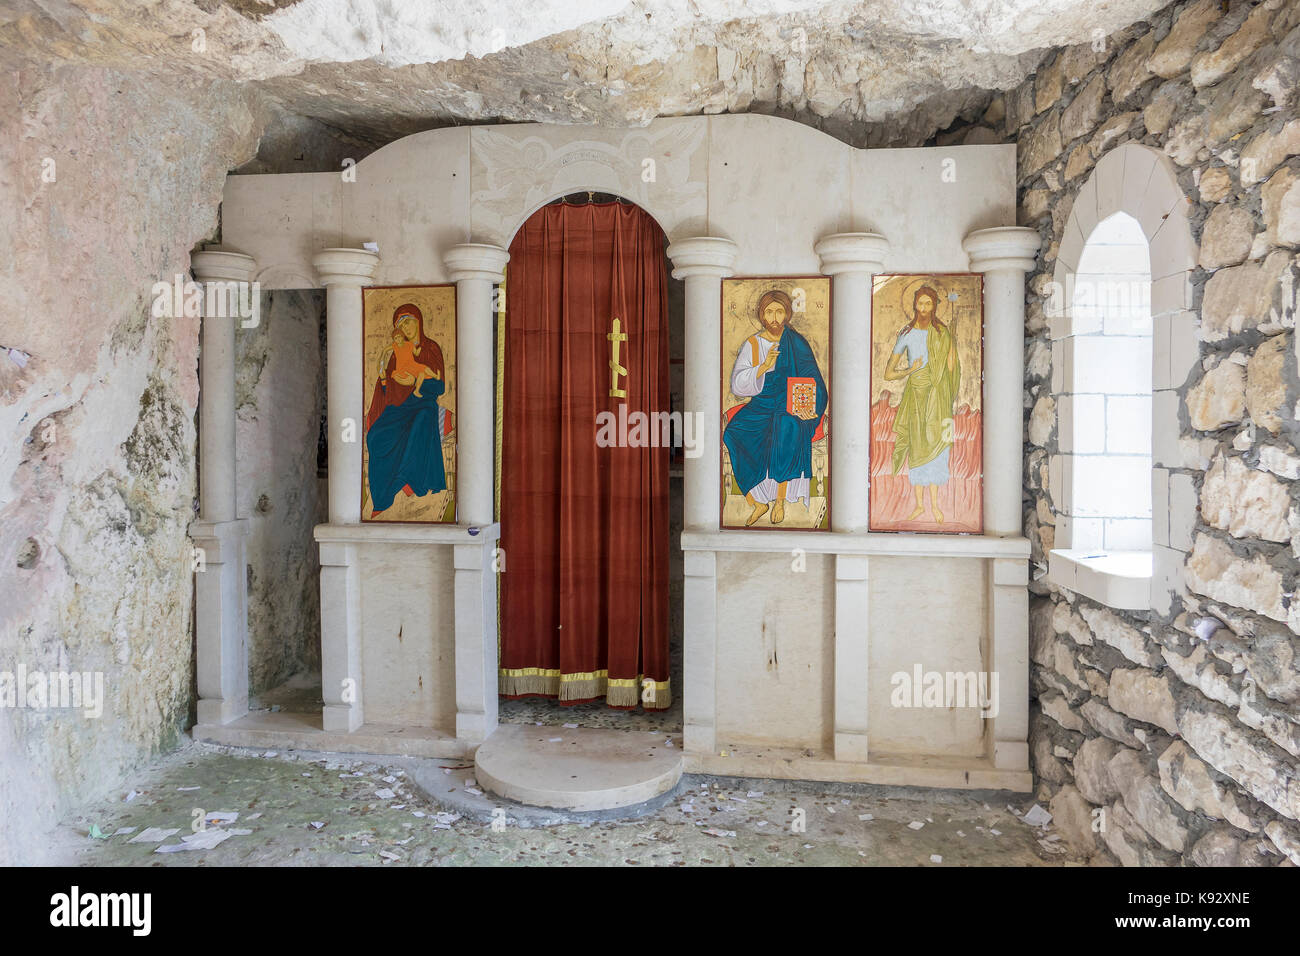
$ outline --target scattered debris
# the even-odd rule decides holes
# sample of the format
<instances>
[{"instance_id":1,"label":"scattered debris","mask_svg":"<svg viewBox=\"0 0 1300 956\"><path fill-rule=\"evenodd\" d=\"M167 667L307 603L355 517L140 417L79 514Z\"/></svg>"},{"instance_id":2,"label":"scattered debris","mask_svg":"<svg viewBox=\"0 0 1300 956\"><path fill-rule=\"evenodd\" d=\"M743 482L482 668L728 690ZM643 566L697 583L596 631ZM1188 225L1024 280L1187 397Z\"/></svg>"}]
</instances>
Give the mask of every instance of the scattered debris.
<instances>
[{"instance_id":1,"label":"scattered debris","mask_svg":"<svg viewBox=\"0 0 1300 956\"><path fill-rule=\"evenodd\" d=\"M173 828L167 829L155 827L149 827L128 841L130 843L147 843L149 842L160 843L179 832L179 828Z\"/></svg>"},{"instance_id":2,"label":"scattered debris","mask_svg":"<svg viewBox=\"0 0 1300 956\"><path fill-rule=\"evenodd\" d=\"M375 791L374 795L382 800L388 800L394 798L396 795L392 789L386 788L380 788Z\"/></svg>"},{"instance_id":3,"label":"scattered debris","mask_svg":"<svg viewBox=\"0 0 1300 956\"><path fill-rule=\"evenodd\" d=\"M915 830L919 830L923 828L925 824L919 821L913 821L908 824L908 828Z\"/></svg>"},{"instance_id":4,"label":"scattered debris","mask_svg":"<svg viewBox=\"0 0 1300 956\"><path fill-rule=\"evenodd\" d=\"M873 814L869 813L858 814L859 821L872 821L874 818Z\"/></svg>"},{"instance_id":5,"label":"scattered debris","mask_svg":"<svg viewBox=\"0 0 1300 956\"><path fill-rule=\"evenodd\" d=\"M1036 803L1023 816L1023 822L1032 826L1041 827L1047 826L1052 821L1052 814Z\"/></svg>"},{"instance_id":6,"label":"scattered debris","mask_svg":"<svg viewBox=\"0 0 1300 956\"><path fill-rule=\"evenodd\" d=\"M931 854L929 860L933 863L939 864L943 862L942 856L938 854Z\"/></svg>"}]
</instances>

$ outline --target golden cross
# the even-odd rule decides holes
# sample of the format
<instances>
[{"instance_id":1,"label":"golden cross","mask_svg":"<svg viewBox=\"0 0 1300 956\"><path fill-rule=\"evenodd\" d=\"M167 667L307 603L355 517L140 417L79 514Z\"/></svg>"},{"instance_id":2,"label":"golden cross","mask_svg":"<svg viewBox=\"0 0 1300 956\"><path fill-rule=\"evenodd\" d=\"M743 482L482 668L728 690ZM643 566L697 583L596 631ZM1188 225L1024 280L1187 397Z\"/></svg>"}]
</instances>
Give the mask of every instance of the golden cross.
<instances>
[{"instance_id":1,"label":"golden cross","mask_svg":"<svg viewBox=\"0 0 1300 956\"><path fill-rule=\"evenodd\" d=\"M606 335L611 344L611 357L609 364L611 371L611 386L608 394L613 397L626 398L626 390L618 387L618 380L620 375L626 377L628 373L628 369L619 363L620 343L628 339L627 334L621 331L620 319L616 317L612 319L612 331Z\"/></svg>"}]
</instances>

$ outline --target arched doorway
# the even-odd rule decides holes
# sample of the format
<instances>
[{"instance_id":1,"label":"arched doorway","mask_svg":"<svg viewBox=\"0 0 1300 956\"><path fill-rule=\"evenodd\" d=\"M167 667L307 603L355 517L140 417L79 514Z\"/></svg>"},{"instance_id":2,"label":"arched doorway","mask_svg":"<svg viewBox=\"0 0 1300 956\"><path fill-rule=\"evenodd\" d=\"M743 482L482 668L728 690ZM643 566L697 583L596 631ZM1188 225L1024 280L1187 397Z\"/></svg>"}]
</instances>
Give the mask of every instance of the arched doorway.
<instances>
[{"instance_id":1,"label":"arched doorway","mask_svg":"<svg viewBox=\"0 0 1300 956\"><path fill-rule=\"evenodd\" d=\"M680 293L667 278L664 232L650 215L631 202L606 194L582 193L550 202L529 216L513 238L497 329L498 497L505 571L501 576L499 685L503 722L554 723L564 720L598 726L644 727L680 723L680 683L671 667L681 659L671 637L680 635L680 615L670 613L672 580L680 581L680 552L669 544L674 505L680 523L680 477L670 474L671 434L664 430L674 406L671 352L671 319L681 320Z\"/></svg>"}]
</instances>

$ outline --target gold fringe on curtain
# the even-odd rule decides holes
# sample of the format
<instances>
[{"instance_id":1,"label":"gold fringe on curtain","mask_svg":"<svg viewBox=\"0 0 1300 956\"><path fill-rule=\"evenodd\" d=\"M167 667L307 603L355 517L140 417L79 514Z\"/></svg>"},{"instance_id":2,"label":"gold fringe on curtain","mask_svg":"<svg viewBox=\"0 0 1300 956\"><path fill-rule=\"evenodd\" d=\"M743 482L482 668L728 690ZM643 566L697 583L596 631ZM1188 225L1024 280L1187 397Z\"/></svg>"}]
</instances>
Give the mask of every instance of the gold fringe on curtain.
<instances>
[{"instance_id":1,"label":"gold fringe on curtain","mask_svg":"<svg viewBox=\"0 0 1300 956\"><path fill-rule=\"evenodd\" d=\"M591 700L603 696L610 707L634 707L641 703L647 710L664 710L672 704L671 681L654 681L652 688L646 686L644 674L635 679L608 679L607 670L563 674L557 669L529 668L511 669L499 668L499 693L510 697L532 694L556 697L561 701ZM645 700L648 689L652 694Z\"/></svg>"}]
</instances>

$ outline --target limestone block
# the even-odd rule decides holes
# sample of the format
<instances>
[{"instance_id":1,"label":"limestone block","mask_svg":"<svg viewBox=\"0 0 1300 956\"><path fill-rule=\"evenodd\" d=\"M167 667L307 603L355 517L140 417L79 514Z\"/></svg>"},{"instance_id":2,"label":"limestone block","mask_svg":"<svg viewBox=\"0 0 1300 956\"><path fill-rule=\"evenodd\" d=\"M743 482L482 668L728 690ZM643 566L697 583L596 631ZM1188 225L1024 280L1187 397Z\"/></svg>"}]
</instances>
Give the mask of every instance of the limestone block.
<instances>
[{"instance_id":1,"label":"limestone block","mask_svg":"<svg viewBox=\"0 0 1300 956\"><path fill-rule=\"evenodd\" d=\"M1260 4L1252 12L1233 35L1227 38L1217 49L1200 53L1194 56L1190 65L1190 73L1193 84L1198 90L1215 83L1227 76L1245 59L1261 47L1269 38L1269 27L1274 13L1269 4Z\"/></svg>"},{"instance_id":2,"label":"limestone block","mask_svg":"<svg viewBox=\"0 0 1300 956\"><path fill-rule=\"evenodd\" d=\"M1087 731L1087 725L1083 719L1070 708L1068 700L1062 695L1058 693L1045 693L1039 697L1039 704L1044 715L1050 718L1066 729L1082 733Z\"/></svg>"},{"instance_id":3,"label":"limestone block","mask_svg":"<svg viewBox=\"0 0 1300 956\"><path fill-rule=\"evenodd\" d=\"M1107 847L1123 865L1132 867L1156 864L1160 861L1153 853L1145 833L1133 817L1125 808L1123 803L1117 801L1107 807L1101 832L1104 841Z\"/></svg>"},{"instance_id":4,"label":"limestone block","mask_svg":"<svg viewBox=\"0 0 1300 956\"><path fill-rule=\"evenodd\" d=\"M1300 457L1282 448L1270 445L1263 445L1258 448L1259 466L1279 476L1292 481L1300 479Z\"/></svg>"},{"instance_id":5,"label":"limestone block","mask_svg":"<svg viewBox=\"0 0 1300 956\"><path fill-rule=\"evenodd\" d=\"M1064 763L1054 755L1051 739L1046 734L1034 733L1031 726L1031 749L1033 771L1038 778L1058 784L1070 781L1070 774Z\"/></svg>"},{"instance_id":6,"label":"limestone block","mask_svg":"<svg viewBox=\"0 0 1300 956\"><path fill-rule=\"evenodd\" d=\"M1266 180L1279 165L1290 156L1300 154L1300 119L1293 119L1276 131L1265 131L1256 136L1241 152L1239 168L1242 186L1246 188Z\"/></svg>"},{"instance_id":7,"label":"limestone block","mask_svg":"<svg viewBox=\"0 0 1300 956\"><path fill-rule=\"evenodd\" d=\"M1117 668L1110 673L1108 703L1116 710L1134 719L1158 726L1172 734L1177 734L1175 706L1167 678L1142 668Z\"/></svg>"},{"instance_id":8,"label":"limestone block","mask_svg":"<svg viewBox=\"0 0 1300 956\"><path fill-rule=\"evenodd\" d=\"M1093 827L1094 818L1092 812L1094 808L1074 786L1065 784L1049 803L1053 826L1074 850L1090 855L1099 850L1098 834Z\"/></svg>"},{"instance_id":9,"label":"limestone block","mask_svg":"<svg viewBox=\"0 0 1300 956\"><path fill-rule=\"evenodd\" d=\"M1300 816L1300 783L1294 776L1294 762L1281 751L1232 719L1207 709L1187 708L1179 714L1179 733L1200 759L1241 786L1246 792L1279 813L1293 820Z\"/></svg>"},{"instance_id":10,"label":"limestone block","mask_svg":"<svg viewBox=\"0 0 1300 956\"><path fill-rule=\"evenodd\" d=\"M1146 130L1153 134L1160 135L1165 133L1175 118L1184 115L1192 101L1193 91L1190 85L1183 81L1170 80L1160 85L1143 108L1142 117Z\"/></svg>"},{"instance_id":11,"label":"limestone block","mask_svg":"<svg viewBox=\"0 0 1300 956\"><path fill-rule=\"evenodd\" d=\"M1243 208L1231 205L1219 205L1214 208L1205 222L1201 238L1199 263L1202 268L1212 270L1241 263L1249 254L1255 232L1253 217Z\"/></svg>"},{"instance_id":12,"label":"limestone block","mask_svg":"<svg viewBox=\"0 0 1300 956\"><path fill-rule=\"evenodd\" d=\"M1206 867L1236 867L1269 865L1269 858L1259 852L1261 841L1257 839L1242 838L1240 834L1228 828L1220 827L1209 831L1199 838L1187 854L1187 859L1192 865Z\"/></svg>"},{"instance_id":13,"label":"limestone block","mask_svg":"<svg viewBox=\"0 0 1300 956\"><path fill-rule=\"evenodd\" d=\"M1148 667L1156 666L1159 661L1159 655L1149 648L1142 632L1126 623L1110 610L1087 606L1079 609L1095 638L1113 647L1134 663Z\"/></svg>"},{"instance_id":14,"label":"limestone block","mask_svg":"<svg viewBox=\"0 0 1300 956\"><path fill-rule=\"evenodd\" d=\"M1169 33L1155 48L1147 63L1147 67L1155 74L1167 79L1182 74L1191 63L1198 43L1208 28L1221 14L1221 0L1198 0L1200 1L1184 8L1175 21Z\"/></svg>"},{"instance_id":15,"label":"limestone block","mask_svg":"<svg viewBox=\"0 0 1300 956\"><path fill-rule=\"evenodd\" d=\"M1060 98L1063 88L1063 75L1061 67L1061 56L1057 55L1050 64L1040 69L1035 78L1033 86L1034 100L1034 113L1042 113L1051 108Z\"/></svg>"},{"instance_id":16,"label":"limestone block","mask_svg":"<svg viewBox=\"0 0 1300 956\"><path fill-rule=\"evenodd\" d=\"M1162 649L1162 654L1168 666L1182 682L1197 689L1207 697L1234 708L1240 704L1240 695L1230 680L1218 671L1215 658L1203 644L1197 644L1186 657L1170 647Z\"/></svg>"},{"instance_id":17,"label":"limestone block","mask_svg":"<svg viewBox=\"0 0 1300 956\"><path fill-rule=\"evenodd\" d=\"M1300 727L1292 714L1254 694L1252 700L1243 699L1236 716L1244 725L1260 731L1270 740L1293 756L1300 756Z\"/></svg>"},{"instance_id":18,"label":"limestone block","mask_svg":"<svg viewBox=\"0 0 1300 956\"><path fill-rule=\"evenodd\" d=\"M1240 608L1248 608L1279 621L1286 621L1287 613L1284 605L1281 574L1260 555L1248 559L1237 556L1226 542L1203 533L1198 533L1186 566L1188 587L1193 591Z\"/></svg>"},{"instance_id":19,"label":"limestone block","mask_svg":"<svg viewBox=\"0 0 1300 956\"><path fill-rule=\"evenodd\" d=\"M1281 431L1283 424L1283 416L1280 411L1290 418L1290 407L1285 369L1292 352L1292 333L1284 333L1266 341L1257 348L1247 365L1246 397L1247 408L1253 421L1275 435Z\"/></svg>"},{"instance_id":20,"label":"limestone block","mask_svg":"<svg viewBox=\"0 0 1300 956\"><path fill-rule=\"evenodd\" d=\"M1291 169L1284 167L1275 172L1261 188L1262 212L1266 228L1264 241L1271 245L1293 245L1300 240L1300 191L1297 187L1298 178Z\"/></svg>"},{"instance_id":21,"label":"limestone block","mask_svg":"<svg viewBox=\"0 0 1300 956\"><path fill-rule=\"evenodd\" d=\"M1048 444L1056 424L1056 403L1051 396L1046 394L1039 397L1035 404L1031 413L1028 425L1028 436L1031 444L1042 447Z\"/></svg>"},{"instance_id":22,"label":"limestone block","mask_svg":"<svg viewBox=\"0 0 1300 956\"><path fill-rule=\"evenodd\" d=\"M1096 699L1092 697L1080 707L1080 713L1098 732L1130 747L1137 748L1142 747L1142 740L1134 734L1123 717Z\"/></svg>"},{"instance_id":23,"label":"limestone block","mask_svg":"<svg viewBox=\"0 0 1300 956\"><path fill-rule=\"evenodd\" d=\"M1188 392L1185 399L1192 428L1202 431L1213 431L1241 421L1246 411L1245 396L1246 373L1242 366L1230 361L1222 361L1219 365L1207 372L1200 382Z\"/></svg>"},{"instance_id":24,"label":"limestone block","mask_svg":"<svg viewBox=\"0 0 1300 956\"><path fill-rule=\"evenodd\" d=\"M1250 468L1239 458L1219 455L1207 473L1202 487L1200 509L1206 524L1227 531L1237 538L1262 538L1266 540L1282 542L1290 539L1288 517L1291 501L1287 487L1269 473Z\"/></svg>"},{"instance_id":25,"label":"limestone block","mask_svg":"<svg viewBox=\"0 0 1300 956\"><path fill-rule=\"evenodd\" d=\"M1096 127L1102 116L1102 105L1106 90L1105 78L1099 74L1083 88L1063 111L1061 119L1061 136L1065 143L1088 134Z\"/></svg>"},{"instance_id":26,"label":"limestone block","mask_svg":"<svg viewBox=\"0 0 1300 956\"><path fill-rule=\"evenodd\" d=\"M1090 803L1103 805L1115 799L1120 793L1110 774L1108 763L1122 747L1106 736L1088 738L1077 750L1073 764L1075 785Z\"/></svg>"},{"instance_id":27,"label":"limestone block","mask_svg":"<svg viewBox=\"0 0 1300 956\"><path fill-rule=\"evenodd\" d=\"M1275 846L1295 865L1300 866L1300 830L1293 826L1289 827L1277 820L1270 822L1264 829L1265 833Z\"/></svg>"},{"instance_id":28,"label":"limestone block","mask_svg":"<svg viewBox=\"0 0 1300 956\"><path fill-rule=\"evenodd\" d=\"M1034 128L1021 142L1019 153L1019 179L1027 179L1056 159L1062 153L1062 140L1060 128L1060 113L1052 113Z\"/></svg>"},{"instance_id":29,"label":"limestone block","mask_svg":"<svg viewBox=\"0 0 1300 956\"><path fill-rule=\"evenodd\" d=\"M1149 771L1142 757L1133 750L1121 750L1111 760L1108 766L1111 776L1121 793L1124 806L1143 830L1167 849L1181 853L1185 847L1188 831Z\"/></svg>"},{"instance_id":30,"label":"limestone block","mask_svg":"<svg viewBox=\"0 0 1300 956\"><path fill-rule=\"evenodd\" d=\"M1294 290L1294 279L1283 281L1291 269L1291 254L1284 250L1275 250L1261 262L1248 262L1216 271L1206 284L1202 306L1201 336L1204 341L1216 342L1249 329L1281 329L1294 317L1294 293L1288 300L1285 285Z\"/></svg>"},{"instance_id":31,"label":"limestone block","mask_svg":"<svg viewBox=\"0 0 1300 956\"><path fill-rule=\"evenodd\" d=\"M1202 110L1189 114L1185 114L1169 129L1163 151L1181 166L1188 166L1197 162L1200 155L1204 150L1207 157L1206 141L1208 137L1208 114Z\"/></svg>"},{"instance_id":32,"label":"limestone block","mask_svg":"<svg viewBox=\"0 0 1300 956\"><path fill-rule=\"evenodd\" d=\"M1123 106L1143 84L1155 75L1148 67L1148 61L1156 45L1154 31L1148 31L1145 35L1137 40L1116 58L1110 70L1109 77L1112 99L1118 105Z\"/></svg>"},{"instance_id":33,"label":"limestone block","mask_svg":"<svg viewBox=\"0 0 1300 956\"><path fill-rule=\"evenodd\" d=\"M1226 167L1216 166L1206 171L1201 175L1198 186L1199 194L1202 202L1221 202L1228 197L1232 189L1232 178Z\"/></svg>"},{"instance_id":34,"label":"limestone block","mask_svg":"<svg viewBox=\"0 0 1300 956\"><path fill-rule=\"evenodd\" d=\"M1175 740L1160 756L1157 761L1162 788L1188 812L1200 811L1213 818L1225 820L1234 826L1249 832L1257 832L1259 828L1242 808L1233 789L1223 785L1213 777L1208 766L1196 756L1182 740Z\"/></svg>"}]
</instances>

